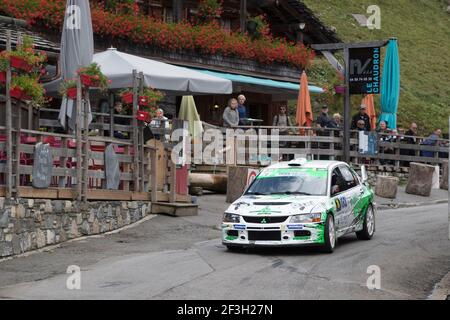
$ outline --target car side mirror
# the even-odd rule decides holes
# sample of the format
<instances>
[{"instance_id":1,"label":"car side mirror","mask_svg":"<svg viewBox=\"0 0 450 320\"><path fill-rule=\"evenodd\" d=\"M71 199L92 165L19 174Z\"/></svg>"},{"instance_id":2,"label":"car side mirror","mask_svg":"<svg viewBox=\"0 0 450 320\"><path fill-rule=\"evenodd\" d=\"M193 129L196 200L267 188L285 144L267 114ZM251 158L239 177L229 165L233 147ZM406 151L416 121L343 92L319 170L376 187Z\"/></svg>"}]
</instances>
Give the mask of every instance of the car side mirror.
<instances>
[{"instance_id":1,"label":"car side mirror","mask_svg":"<svg viewBox=\"0 0 450 320\"><path fill-rule=\"evenodd\" d=\"M362 182L364 183L368 181L368 177L365 165L362 165L361 168L361 174Z\"/></svg>"}]
</instances>

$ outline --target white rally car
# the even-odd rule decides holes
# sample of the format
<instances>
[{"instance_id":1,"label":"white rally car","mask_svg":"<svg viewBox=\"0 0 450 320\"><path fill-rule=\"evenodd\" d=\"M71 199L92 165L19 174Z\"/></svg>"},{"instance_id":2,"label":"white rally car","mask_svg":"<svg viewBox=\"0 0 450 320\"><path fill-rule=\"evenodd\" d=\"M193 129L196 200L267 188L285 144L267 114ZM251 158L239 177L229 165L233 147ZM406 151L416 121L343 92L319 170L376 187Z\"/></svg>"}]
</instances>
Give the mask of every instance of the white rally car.
<instances>
[{"instance_id":1,"label":"white rally car","mask_svg":"<svg viewBox=\"0 0 450 320\"><path fill-rule=\"evenodd\" d=\"M289 162L284 162L272 165L262 170L240 198L230 205L224 214L222 226L222 243L230 249L257 246L291 246L314 245L321 246L325 252L332 252L335 247L337 238L348 233L356 232L358 239L370 240L375 232L375 214L374 193L366 181L365 167L362 171L363 179L346 163L335 161L311 161L304 159L296 159Z\"/></svg>"}]
</instances>

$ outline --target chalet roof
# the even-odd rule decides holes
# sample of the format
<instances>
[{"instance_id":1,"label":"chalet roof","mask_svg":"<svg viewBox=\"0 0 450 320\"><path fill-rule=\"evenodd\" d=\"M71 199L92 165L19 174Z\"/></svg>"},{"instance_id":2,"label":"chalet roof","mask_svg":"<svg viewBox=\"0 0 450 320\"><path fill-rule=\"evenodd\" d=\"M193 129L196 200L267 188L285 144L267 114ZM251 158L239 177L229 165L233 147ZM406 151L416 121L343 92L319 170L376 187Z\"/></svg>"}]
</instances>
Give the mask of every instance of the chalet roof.
<instances>
[{"instance_id":1,"label":"chalet roof","mask_svg":"<svg viewBox=\"0 0 450 320\"><path fill-rule=\"evenodd\" d=\"M341 41L333 30L327 26L316 16L314 12L307 7L304 3L298 0L278 0L271 5L264 6L260 8L268 17L275 30L279 27L277 32L284 33L288 37L292 35L293 26L297 25L300 23L305 23L305 29L303 30L305 43L310 44L337 43Z\"/></svg>"},{"instance_id":2,"label":"chalet roof","mask_svg":"<svg viewBox=\"0 0 450 320\"><path fill-rule=\"evenodd\" d=\"M56 54L60 52L59 45L52 42L44 38L29 30L23 26L18 24L11 20L11 22L0 22L0 49L6 49L6 38L7 30L11 30L11 37L12 45L16 45L19 34L25 34L31 37L35 45L35 49L44 51L48 54L49 53L54 53Z\"/></svg>"}]
</instances>

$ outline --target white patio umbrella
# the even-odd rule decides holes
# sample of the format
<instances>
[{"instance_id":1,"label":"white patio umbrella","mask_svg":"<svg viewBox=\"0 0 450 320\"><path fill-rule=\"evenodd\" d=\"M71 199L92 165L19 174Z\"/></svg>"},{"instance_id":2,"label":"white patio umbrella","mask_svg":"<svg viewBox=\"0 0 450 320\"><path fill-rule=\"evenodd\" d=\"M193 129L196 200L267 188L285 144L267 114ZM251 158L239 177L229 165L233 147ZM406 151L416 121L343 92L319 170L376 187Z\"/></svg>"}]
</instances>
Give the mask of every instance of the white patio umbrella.
<instances>
[{"instance_id":1,"label":"white patio umbrella","mask_svg":"<svg viewBox=\"0 0 450 320\"><path fill-rule=\"evenodd\" d=\"M232 93L232 82L229 80L201 73L193 70L164 63L121 52L113 48L107 50L93 55L93 61L99 64L101 70L111 81L109 88L114 89L132 87L133 81L132 71L142 72L144 76L144 85L161 90L173 91L185 94L228 94ZM59 85L59 81L54 81L46 86L47 92L57 92Z\"/></svg>"}]
</instances>

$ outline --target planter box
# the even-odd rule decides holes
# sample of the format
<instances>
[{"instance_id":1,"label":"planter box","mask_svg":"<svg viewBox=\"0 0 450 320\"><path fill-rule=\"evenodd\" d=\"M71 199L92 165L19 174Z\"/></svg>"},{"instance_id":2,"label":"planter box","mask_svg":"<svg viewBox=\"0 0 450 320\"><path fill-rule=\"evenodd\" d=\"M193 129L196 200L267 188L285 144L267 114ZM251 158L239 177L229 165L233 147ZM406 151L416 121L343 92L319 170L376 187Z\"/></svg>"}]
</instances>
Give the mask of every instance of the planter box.
<instances>
[{"instance_id":1,"label":"planter box","mask_svg":"<svg viewBox=\"0 0 450 320\"><path fill-rule=\"evenodd\" d=\"M133 102L133 93L131 92L127 92L122 95L122 102L125 104L132 104Z\"/></svg>"},{"instance_id":2,"label":"planter box","mask_svg":"<svg viewBox=\"0 0 450 320\"><path fill-rule=\"evenodd\" d=\"M81 74L80 76L82 84L87 87L98 87L99 85L99 81L94 79L90 76L85 74Z\"/></svg>"},{"instance_id":3,"label":"planter box","mask_svg":"<svg viewBox=\"0 0 450 320\"><path fill-rule=\"evenodd\" d=\"M12 68L18 69L29 72L30 71L33 69L33 65L28 64L24 59L18 57L12 56L10 58L10 63Z\"/></svg>"},{"instance_id":4,"label":"planter box","mask_svg":"<svg viewBox=\"0 0 450 320\"><path fill-rule=\"evenodd\" d=\"M10 93L11 97L16 99L19 100L31 100L31 97L26 95L23 90L17 87L13 87L15 88L10 89Z\"/></svg>"},{"instance_id":5,"label":"planter box","mask_svg":"<svg viewBox=\"0 0 450 320\"><path fill-rule=\"evenodd\" d=\"M67 89L66 94L67 98L74 100L77 98L77 89L78 88L75 87Z\"/></svg>"},{"instance_id":6,"label":"planter box","mask_svg":"<svg viewBox=\"0 0 450 320\"><path fill-rule=\"evenodd\" d=\"M4 72L0 72L0 83L6 83L6 71L2 71Z\"/></svg>"},{"instance_id":7,"label":"planter box","mask_svg":"<svg viewBox=\"0 0 450 320\"><path fill-rule=\"evenodd\" d=\"M149 113L150 112L139 110L138 110L136 115L136 119L141 120L139 121L149 122L151 121L151 117Z\"/></svg>"},{"instance_id":8,"label":"planter box","mask_svg":"<svg viewBox=\"0 0 450 320\"><path fill-rule=\"evenodd\" d=\"M335 92L338 94L345 94L345 86L334 86Z\"/></svg>"},{"instance_id":9,"label":"planter box","mask_svg":"<svg viewBox=\"0 0 450 320\"><path fill-rule=\"evenodd\" d=\"M149 104L148 97L146 96L139 96L138 102L139 106L148 106Z\"/></svg>"}]
</instances>

